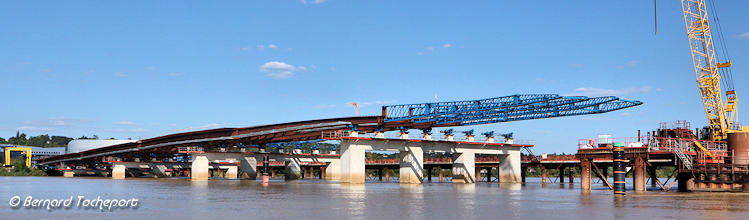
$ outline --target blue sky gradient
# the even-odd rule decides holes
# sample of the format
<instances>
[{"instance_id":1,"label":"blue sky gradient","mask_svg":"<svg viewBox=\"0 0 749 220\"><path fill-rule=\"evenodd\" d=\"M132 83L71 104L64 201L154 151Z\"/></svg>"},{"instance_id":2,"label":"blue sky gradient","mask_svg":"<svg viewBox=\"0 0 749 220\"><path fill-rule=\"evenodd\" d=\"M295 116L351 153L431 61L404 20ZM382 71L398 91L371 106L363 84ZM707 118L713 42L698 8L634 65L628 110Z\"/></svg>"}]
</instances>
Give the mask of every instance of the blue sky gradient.
<instances>
[{"instance_id":1,"label":"blue sky gradient","mask_svg":"<svg viewBox=\"0 0 749 220\"><path fill-rule=\"evenodd\" d=\"M635 137L637 129L652 130L662 121L688 120L701 127L707 122L696 85L679 1L658 1L659 34L653 35L653 7L650 1L417 1L268 0L227 2L219 4L204 1L172 2L137 1L117 2L8 1L0 3L0 82L3 90L3 106L0 111L0 136L8 138L19 131L34 135L46 133L65 136L97 135L103 138L144 138L191 130L224 127L239 127L283 122L355 115L349 102L359 102L362 115L379 115L381 105L476 99L527 93L546 93L595 96L612 95L645 102L643 106L605 114L493 124L472 127L481 131L515 132L517 139L536 139L538 152L575 152L578 139L603 134ZM748 1L727 0L718 2L721 21L734 65L734 79L739 97L749 93L748 82L749 44ZM746 105L739 104L740 112L748 112Z\"/></svg>"}]
</instances>

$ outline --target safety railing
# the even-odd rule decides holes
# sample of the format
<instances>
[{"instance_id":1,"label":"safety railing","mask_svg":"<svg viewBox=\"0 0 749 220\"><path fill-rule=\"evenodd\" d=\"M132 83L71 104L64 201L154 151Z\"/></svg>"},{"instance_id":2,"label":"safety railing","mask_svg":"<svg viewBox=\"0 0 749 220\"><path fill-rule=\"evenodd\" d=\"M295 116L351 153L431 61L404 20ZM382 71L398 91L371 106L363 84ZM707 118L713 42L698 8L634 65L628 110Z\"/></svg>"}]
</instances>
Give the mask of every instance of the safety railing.
<instances>
[{"instance_id":1,"label":"safety railing","mask_svg":"<svg viewBox=\"0 0 749 220\"><path fill-rule=\"evenodd\" d=\"M578 150L583 149L611 148L612 148L613 144L617 142L621 142L625 144L625 148L641 148L646 147L649 143L647 137L643 136L639 137L624 137L608 138L604 138L600 140L596 139L578 139Z\"/></svg>"}]
</instances>

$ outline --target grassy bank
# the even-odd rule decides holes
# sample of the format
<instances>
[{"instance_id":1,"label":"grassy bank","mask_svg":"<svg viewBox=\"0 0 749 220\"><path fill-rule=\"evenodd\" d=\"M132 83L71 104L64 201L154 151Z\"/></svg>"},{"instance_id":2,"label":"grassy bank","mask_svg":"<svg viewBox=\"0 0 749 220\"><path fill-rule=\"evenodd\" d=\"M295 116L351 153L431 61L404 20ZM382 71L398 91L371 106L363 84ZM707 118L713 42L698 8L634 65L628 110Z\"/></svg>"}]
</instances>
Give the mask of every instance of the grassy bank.
<instances>
[{"instance_id":1,"label":"grassy bank","mask_svg":"<svg viewBox=\"0 0 749 220\"><path fill-rule=\"evenodd\" d=\"M20 158L18 158L11 161L13 168L7 169L9 168L0 168L0 176L47 176L47 175L44 171L37 168L30 168L26 166L24 159Z\"/></svg>"}]
</instances>

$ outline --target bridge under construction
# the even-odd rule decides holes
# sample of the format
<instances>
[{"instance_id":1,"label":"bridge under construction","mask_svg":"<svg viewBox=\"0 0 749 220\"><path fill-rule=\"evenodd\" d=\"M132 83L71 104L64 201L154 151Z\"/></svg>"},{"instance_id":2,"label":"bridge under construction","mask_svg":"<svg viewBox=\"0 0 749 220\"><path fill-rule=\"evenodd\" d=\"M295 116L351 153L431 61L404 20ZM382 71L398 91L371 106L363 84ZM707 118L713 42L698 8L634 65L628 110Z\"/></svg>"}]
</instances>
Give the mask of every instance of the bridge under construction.
<instances>
[{"instance_id":1,"label":"bridge under construction","mask_svg":"<svg viewBox=\"0 0 749 220\"><path fill-rule=\"evenodd\" d=\"M504 182L521 182L521 150L531 148L531 144L515 144L511 137L495 142L493 132L483 133L485 140L477 141L472 132L465 132L465 140L456 140L451 129L445 130L443 139L432 139L432 128L465 126L559 117L604 113L641 105L643 102L623 100L613 96L603 97L565 96L550 94L527 94L475 100L382 106L382 115L333 118L236 128L223 128L174 134L39 159L36 162L63 171L66 176L95 173L119 179L132 174L136 170L149 170L157 176L177 173L186 174L193 179L210 179L212 170L220 172L222 177L254 179L258 172L258 162L267 167L275 161L284 163L285 179L297 179L304 174L301 168L318 167L323 178L351 183L365 183L366 151L391 151L400 153L400 183L422 183L425 176L424 152L449 154L453 182L471 183L476 182L476 155L494 155L497 159L498 178ZM269 148L279 143L314 141L335 140L340 142L340 152L302 154L298 152L279 152ZM421 138L411 139L408 134L411 129L422 130ZM384 137L387 131L397 131L399 135L396 139ZM426 175L431 176L431 170Z\"/></svg>"}]
</instances>

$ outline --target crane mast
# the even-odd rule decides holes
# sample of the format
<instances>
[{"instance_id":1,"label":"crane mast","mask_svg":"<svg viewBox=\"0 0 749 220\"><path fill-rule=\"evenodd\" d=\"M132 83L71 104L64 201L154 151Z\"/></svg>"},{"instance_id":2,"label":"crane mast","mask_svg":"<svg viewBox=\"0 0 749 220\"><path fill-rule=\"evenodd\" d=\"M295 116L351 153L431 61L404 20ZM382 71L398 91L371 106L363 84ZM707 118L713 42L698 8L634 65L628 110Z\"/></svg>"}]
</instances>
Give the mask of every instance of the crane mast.
<instances>
[{"instance_id":1,"label":"crane mast","mask_svg":"<svg viewBox=\"0 0 749 220\"><path fill-rule=\"evenodd\" d=\"M726 93L726 100L724 105L721 89L721 76L718 68L726 68L731 66L731 62L719 63L717 60L707 12L706 0L682 0L682 6L691 52L695 74L712 135L713 140L726 140L728 133L743 129L735 127L734 120L737 116L736 111L736 105L738 101L735 91L730 88Z\"/></svg>"}]
</instances>

